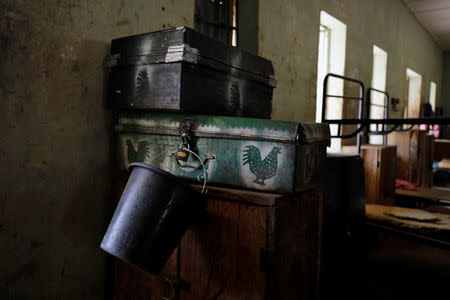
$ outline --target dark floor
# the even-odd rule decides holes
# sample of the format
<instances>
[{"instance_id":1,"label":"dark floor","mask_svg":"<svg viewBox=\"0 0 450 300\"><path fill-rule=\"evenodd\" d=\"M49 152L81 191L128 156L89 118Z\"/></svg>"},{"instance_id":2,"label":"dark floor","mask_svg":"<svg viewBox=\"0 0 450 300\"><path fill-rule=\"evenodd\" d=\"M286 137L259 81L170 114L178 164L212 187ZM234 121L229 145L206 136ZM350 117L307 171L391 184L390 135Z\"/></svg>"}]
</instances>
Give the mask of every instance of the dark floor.
<instances>
[{"instance_id":1,"label":"dark floor","mask_svg":"<svg viewBox=\"0 0 450 300\"><path fill-rule=\"evenodd\" d=\"M434 299L447 298L450 284L450 248L443 246L408 237L367 228L363 243L358 245L349 243L347 247L340 247L340 251L336 252L335 259L327 274L326 283L323 289L323 299Z\"/></svg>"}]
</instances>

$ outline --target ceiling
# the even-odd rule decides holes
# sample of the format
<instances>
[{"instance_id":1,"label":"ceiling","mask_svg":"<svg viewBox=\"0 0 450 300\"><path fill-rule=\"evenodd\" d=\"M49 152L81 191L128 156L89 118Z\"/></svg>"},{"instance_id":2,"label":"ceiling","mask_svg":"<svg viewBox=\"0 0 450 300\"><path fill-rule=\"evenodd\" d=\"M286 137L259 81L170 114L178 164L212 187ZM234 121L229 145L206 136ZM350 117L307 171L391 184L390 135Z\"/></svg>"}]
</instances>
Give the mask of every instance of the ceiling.
<instances>
[{"instance_id":1,"label":"ceiling","mask_svg":"<svg viewBox=\"0 0 450 300\"><path fill-rule=\"evenodd\" d=\"M436 40L443 50L450 50L450 0L402 0L408 7L419 21L434 38Z\"/></svg>"}]
</instances>

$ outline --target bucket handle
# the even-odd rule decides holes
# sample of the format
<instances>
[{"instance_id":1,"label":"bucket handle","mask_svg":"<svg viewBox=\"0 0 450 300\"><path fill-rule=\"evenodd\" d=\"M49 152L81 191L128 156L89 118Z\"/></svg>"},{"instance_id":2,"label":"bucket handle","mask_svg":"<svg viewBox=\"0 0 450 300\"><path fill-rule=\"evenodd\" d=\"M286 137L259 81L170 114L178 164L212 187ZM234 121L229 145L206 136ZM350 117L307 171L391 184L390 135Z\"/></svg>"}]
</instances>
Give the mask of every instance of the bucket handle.
<instances>
[{"instance_id":1,"label":"bucket handle","mask_svg":"<svg viewBox=\"0 0 450 300\"><path fill-rule=\"evenodd\" d=\"M179 166L184 167L188 167L197 169L201 169L199 167L201 166L203 170L204 176L203 185L201 193L205 195L206 188L207 174L205 164L209 159L213 159L216 157L213 155L205 156L205 160L203 162L202 160L198 154L187 148L182 145L180 148L192 154L199 160L200 164L201 165L196 167L194 166L185 166L181 165L177 159L175 158L176 161ZM171 156L175 157L174 152L175 151L166 151L164 152L159 154L154 157L150 162L151 163L157 158L163 155L168 154Z\"/></svg>"},{"instance_id":2,"label":"bucket handle","mask_svg":"<svg viewBox=\"0 0 450 300\"><path fill-rule=\"evenodd\" d=\"M213 160L215 159L215 155L205 155L203 162L200 159L200 164L196 165L181 164L177 158L175 156L175 159L178 165L182 168L191 168L195 170L201 170L206 164L210 159ZM184 149L183 147L183 150L190 150L188 149ZM188 152L192 153L191 151Z\"/></svg>"},{"instance_id":3,"label":"bucket handle","mask_svg":"<svg viewBox=\"0 0 450 300\"><path fill-rule=\"evenodd\" d=\"M206 184L207 176L205 164L202 160L199 155L192 151L193 150L187 149L188 148L182 146L181 149L182 149L194 155L199 161L202 167L204 175L203 187L201 193L204 194L206 188ZM177 159L175 157L175 159L179 165L180 165ZM209 159L205 157L205 162Z\"/></svg>"}]
</instances>

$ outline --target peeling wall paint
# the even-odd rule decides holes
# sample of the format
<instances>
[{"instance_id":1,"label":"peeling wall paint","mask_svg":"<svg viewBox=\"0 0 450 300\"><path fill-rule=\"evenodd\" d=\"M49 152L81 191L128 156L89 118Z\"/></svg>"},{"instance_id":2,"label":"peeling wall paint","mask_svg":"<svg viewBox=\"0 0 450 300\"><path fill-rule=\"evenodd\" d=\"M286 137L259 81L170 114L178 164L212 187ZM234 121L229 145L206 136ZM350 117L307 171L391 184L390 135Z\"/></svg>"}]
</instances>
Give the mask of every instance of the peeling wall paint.
<instances>
[{"instance_id":1,"label":"peeling wall paint","mask_svg":"<svg viewBox=\"0 0 450 300\"><path fill-rule=\"evenodd\" d=\"M392 97L398 97L403 104L406 100L406 67L410 68L423 75L422 100L429 101L429 84L431 80L437 83L437 105L445 105L440 92L442 87L443 53L437 44L419 23L401 0L367 0L363 1L347 0L283 0L277 1L259 0L259 55L274 61L275 73L278 83L274 93L272 119L292 121L314 121L315 114L318 42L319 38L320 11L324 10L347 25L346 61L345 75L362 80L368 88L371 84L372 68L372 48L374 44L388 52L387 83L386 89ZM391 112L392 117L400 117L400 113ZM446 114L450 116L450 111L446 110Z\"/></svg>"},{"instance_id":2,"label":"peeling wall paint","mask_svg":"<svg viewBox=\"0 0 450 300\"><path fill-rule=\"evenodd\" d=\"M0 127L2 131L0 135L0 253L1 260L0 277L0 299L104 299L108 256L100 250L99 245L112 213L111 183L112 165L112 113L107 107L104 91L103 59L108 52L111 39L181 25L193 26L194 0L182 1L127 1L49 0L44 2L29 0L2 0L0 4Z\"/></svg>"}]
</instances>

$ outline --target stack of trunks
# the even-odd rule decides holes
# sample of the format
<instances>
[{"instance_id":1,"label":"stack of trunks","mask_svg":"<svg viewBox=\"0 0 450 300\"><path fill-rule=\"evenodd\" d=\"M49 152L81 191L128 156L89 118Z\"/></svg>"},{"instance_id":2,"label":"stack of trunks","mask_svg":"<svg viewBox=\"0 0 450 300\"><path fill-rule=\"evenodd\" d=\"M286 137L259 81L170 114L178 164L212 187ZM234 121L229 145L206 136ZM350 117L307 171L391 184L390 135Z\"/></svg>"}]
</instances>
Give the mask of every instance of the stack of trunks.
<instances>
[{"instance_id":1,"label":"stack of trunks","mask_svg":"<svg viewBox=\"0 0 450 300\"><path fill-rule=\"evenodd\" d=\"M105 61L109 72L109 97L113 106L119 110L119 117L116 126L117 139L118 167L125 172L131 163L138 162L158 167L192 183L202 183L204 179L203 165L206 170L208 186L219 186L254 190L280 194L292 194L324 183L326 149L330 140L329 127L325 124L275 121L270 119L271 115L273 90L276 84L272 62L210 38L186 27L181 27L167 30L116 39L111 42L111 53ZM181 151L186 148L198 154L203 164L192 154Z\"/></svg>"}]
</instances>

